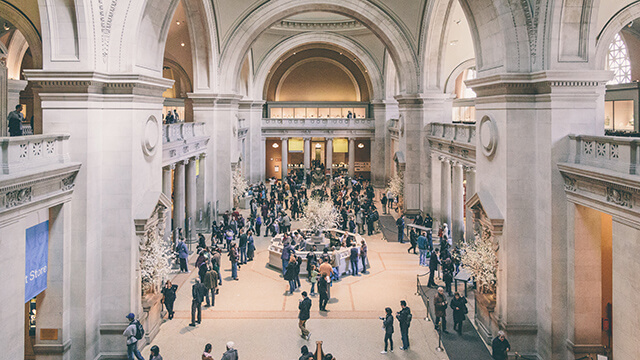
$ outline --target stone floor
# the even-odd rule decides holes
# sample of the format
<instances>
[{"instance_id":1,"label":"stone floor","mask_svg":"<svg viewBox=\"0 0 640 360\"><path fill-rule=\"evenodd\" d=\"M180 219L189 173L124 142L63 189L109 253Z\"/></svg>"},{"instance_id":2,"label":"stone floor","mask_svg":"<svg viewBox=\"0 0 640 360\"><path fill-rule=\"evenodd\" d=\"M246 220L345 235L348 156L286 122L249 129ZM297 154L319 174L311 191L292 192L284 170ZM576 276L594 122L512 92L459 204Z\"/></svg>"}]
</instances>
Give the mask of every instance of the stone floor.
<instances>
[{"instance_id":1,"label":"stone floor","mask_svg":"<svg viewBox=\"0 0 640 360\"><path fill-rule=\"evenodd\" d=\"M159 346L164 359L198 359L206 343L212 343L215 360L221 358L226 341L234 341L242 359L298 359L301 345L314 349L316 341L323 340L323 351L332 353L337 359L357 359L388 358L437 360L448 359L446 353L434 351L437 345L437 335L431 322L425 320L426 310L416 292L416 274L424 273L425 269L418 266L417 256L406 252L408 245L387 242L378 234L366 238L369 246L369 255L371 266L369 273L361 276L345 276L333 285L327 313L318 312L318 297L312 297L313 307L307 327L311 332L311 339L307 341L301 338L297 324L297 306L301 291L310 289L310 284L302 277L302 289L291 295L286 294L287 282L281 278L280 271L267 266L269 238L261 237L256 238L256 259L239 269L239 281L230 280L230 262L223 251L222 266L223 284L217 297L215 307L203 308L203 322L195 328L188 326L190 319L191 284L197 272L192 272L179 291L175 305L176 313L174 320L165 322L152 343ZM383 315L385 306L390 306L395 312L400 310L400 299L406 299L414 314L410 332L411 349L407 351L398 350L401 346L400 332L396 321L396 331L394 335L394 352L382 356L384 334L378 317ZM142 351L146 359L149 355L149 345Z\"/></svg>"}]
</instances>

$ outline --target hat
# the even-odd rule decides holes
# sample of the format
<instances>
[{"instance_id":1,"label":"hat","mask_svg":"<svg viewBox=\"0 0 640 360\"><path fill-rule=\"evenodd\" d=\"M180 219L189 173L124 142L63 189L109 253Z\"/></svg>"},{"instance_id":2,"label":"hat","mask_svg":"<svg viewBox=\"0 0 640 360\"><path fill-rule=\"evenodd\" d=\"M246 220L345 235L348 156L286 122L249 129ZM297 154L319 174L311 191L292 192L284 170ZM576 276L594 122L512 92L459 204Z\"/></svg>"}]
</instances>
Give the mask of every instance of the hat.
<instances>
[{"instance_id":1,"label":"hat","mask_svg":"<svg viewBox=\"0 0 640 360\"><path fill-rule=\"evenodd\" d=\"M132 320L135 318L135 314L131 313L130 312L127 316L126 314L126 318Z\"/></svg>"}]
</instances>

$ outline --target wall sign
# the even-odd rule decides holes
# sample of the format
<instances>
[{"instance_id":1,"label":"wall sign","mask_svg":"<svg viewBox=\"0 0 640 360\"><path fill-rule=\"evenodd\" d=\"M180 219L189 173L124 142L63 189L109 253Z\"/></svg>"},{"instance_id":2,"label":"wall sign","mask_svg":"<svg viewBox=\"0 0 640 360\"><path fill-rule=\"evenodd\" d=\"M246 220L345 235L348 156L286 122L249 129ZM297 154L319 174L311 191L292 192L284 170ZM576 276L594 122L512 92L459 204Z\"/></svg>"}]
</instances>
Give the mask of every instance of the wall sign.
<instances>
[{"instance_id":1,"label":"wall sign","mask_svg":"<svg viewBox=\"0 0 640 360\"><path fill-rule=\"evenodd\" d=\"M49 221L45 221L26 230L25 274L25 303L29 301L47 288L48 256L48 247Z\"/></svg>"}]
</instances>

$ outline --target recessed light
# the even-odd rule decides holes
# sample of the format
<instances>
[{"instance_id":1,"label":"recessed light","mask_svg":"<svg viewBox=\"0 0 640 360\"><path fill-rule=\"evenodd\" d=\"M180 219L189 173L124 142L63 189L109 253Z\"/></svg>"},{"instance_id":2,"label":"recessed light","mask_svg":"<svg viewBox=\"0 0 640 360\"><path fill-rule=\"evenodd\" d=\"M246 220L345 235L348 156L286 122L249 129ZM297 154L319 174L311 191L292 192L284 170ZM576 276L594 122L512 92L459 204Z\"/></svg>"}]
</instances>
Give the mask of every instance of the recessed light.
<instances>
[{"instance_id":1,"label":"recessed light","mask_svg":"<svg viewBox=\"0 0 640 360\"><path fill-rule=\"evenodd\" d=\"M293 55L296 55L296 52L293 52Z\"/></svg>"},{"instance_id":2,"label":"recessed light","mask_svg":"<svg viewBox=\"0 0 640 360\"><path fill-rule=\"evenodd\" d=\"M273 143L272 147L274 148L278 148L279 147L278 143Z\"/></svg>"},{"instance_id":3,"label":"recessed light","mask_svg":"<svg viewBox=\"0 0 640 360\"><path fill-rule=\"evenodd\" d=\"M360 143L356 146L361 149L365 147L366 146L362 143Z\"/></svg>"},{"instance_id":4,"label":"recessed light","mask_svg":"<svg viewBox=\"0 0 640 360\"><path fill-rule=\"evenodd\" d=\"M317 149L321 148L321 144L319 143L318 142L315 146L315 148L319 148Z\"/></svg>"},{"instance_id":5,"label":"recessed light","mask_svg":"<svg viewBox=\"0 0 640 360\"><path fill-rule=\"evenodd\" d=\"M3 26L4 30L7 31L10 29L10 28L7 22L5 22Z\"/></svg>"},{"instance_id":6,"label":"recessed light","mask_svg":"<svg viewBox=\"0 0 640 360\"><path fill-rule=\"evenodd\" d=\"M176 21L176 23L178 26L182 23L180 21Z\"/></svg>"},{"instance_id":7,"label":"recessed light","mask_svg":"<svg viewBox=\"0 0 640 360\"><path fill-rule=\"evenodd\" d=\"M185 45L184 41L182 44L181 42L181 46L184 47Z\"/></svg>"}]
</instances>

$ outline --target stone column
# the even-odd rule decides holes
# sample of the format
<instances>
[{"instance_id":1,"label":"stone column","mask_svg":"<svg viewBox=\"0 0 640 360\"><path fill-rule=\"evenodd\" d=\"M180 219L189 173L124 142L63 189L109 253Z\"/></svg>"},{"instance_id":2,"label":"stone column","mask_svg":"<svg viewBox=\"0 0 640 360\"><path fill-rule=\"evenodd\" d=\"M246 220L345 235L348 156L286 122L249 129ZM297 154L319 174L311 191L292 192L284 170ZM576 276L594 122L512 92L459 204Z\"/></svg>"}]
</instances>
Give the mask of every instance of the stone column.
<instances>
[{"instance_id":1,"label":"stone column","mask_svg":"<svg viewBox=\"0 0 640 360\"><path fill-rule=\"evenodd\" d=\"M440 156L441 166L441 225L446 222L451 230L451 166L449 159Z\"/></svg>"},{"instance_id":2,"label":"stone column","mask_svg":"<svg viewBox=\"0 0 640 360\"><path fill-rule=\"evenodd\" d=\"M162 192L172 201L174 201L172 197L172 170L175 169L175 164L172 164L166 167L163 167ZM166 222L166 226L164 236L165 241L169 242L171 238L171 228L172 220L169 216Z\"/></svg>"},{"instance_id":3,"label":"stone column","mask_svg":"<svg viewBox=\"0 0 640 360\"><path fill-rule=\"evenodd\" d=\"M8 113L13 110L8 109L11 105L8 102L8 70L6 66L6 56L1 54L2 58L0 58L0 137L8 136L8 121L7 119ZM16 104L12 105L15 106Z\"/></svg>"},{"instance_id":4,"label":"stone column","mask_svg":"<svg viewBox=\"0 0 640 360\"><path fill-rule=\"evenodd\" d=\"M348 173L350 177L354 177L355 173L355 138L349 138L348 168Z\"/></svg>"},{"instance_id":5,"label":"stone column","mask_svg":"<svg viewBox=\"0 0 640 360\"><path fill-rule=\"evenodd\" d=\"M312 153L311 144L311 138L307 137L305 138L304 139L304 163L305 175L310 170L311 164L311 151Z\"/></svg>"},{"instance_id":6,"label":"stone column","mask_svg":"<svg viewBox=\"0 0 640 360\"><path fill-rule=\"evenodd\" d=\"M185 235L189 240L193 240L195 237L194 229L196 220L197 210L197 199L196 170L196 164L195 157L185 161L186 168L185 185L186 189L185 194L186 192L186 222L184 222L190 226L190 233Z\"/></svg>"},{"instance_id":7,"label":"stone column","mask_svg":"<svg viewBox=\"0 0 640 360\"><path fill-rule=\"evenodd\" d=\"M207 185L205 180L206 178L206 160L207 154L203 153L198 156L198 171L196 183L197 190L196 193L196 205L197 211L202 210L203 212L203 217L207 206L207 202L205 198L206 188ZM206 229L208 229L210 224L204 224Z\"/></svg>"},{"instance_id":8,"label":"stone column","mask_svg":"<svg viewBox=\"0 0 640 360\"><path fill-rule=\"evenodd\" d=\"M463 241L464 231L464 204L463 171L461 162L452 162L452 169L451 195L452 203L451 209L452 219L452 223L449 224L451 231L453 244L456 245Z\"/></svg>"},{"instance_id":9,"label":"stone column","mask_svg":"<svg viewBox=\"0 0 640 360\"><path fill-rule=\"evenodd\" d=\"M430 155L431 169L431 182L432 186L430 187L431 193L431 200L432 198L430 213L434 221L433 227L434 229L439 226L442 218L441 194L441 190L439 184L441 184L441 161L437 155L433 151Z\"/></svg>"},{"instance_id":10,"label":"stone column","mask_svg":"<svg viewBox=\"0 0 640 360\"><path fill-rule=\"evenodd\" d=\"M476 173L475 168L471 167L465 167L466 179L466 201L467 201L476 194L475 184L476 180L475 179ZM475 237L474 233L473 218L472 212L467 208L465 203L465 241L473 241Z\"/></svg>"},{"instance_id":11,"label":"stone column","mask_svg":"<svg viewBox=\"0 0 640 360\"><path fill-rule=\"evenodd\" d=\"M245 165L245 176L250 183L254 183L263 180L265 174L262 170L265 160L265 147L261 143L262 132L261 127L264 101L244 100L239 101L239 108L247 122L248 130L246 148L246 159L242 159Z\"/></svg>"},{"instance_id":12,"label":"stone column","mask_svg":"<svg viewBox=\"0 0 640 360\"><path fill-rule=\"evenodd\" d=\"M386 176L390 171L391 169L386 170L387 164L386 159L390 155L386 153L391 151L389 147L390 145L385 146L385 141L388 136L387 121L387 112L389 109L390 105L381 100L373 101L372 100L371 107L373 114L368 117L372 117L375 124L375 134L371 139L371 156L370 160L371 164L371 180L374 186L379 187L386 187Z\"/></svg>"},{"instance_id":13,"label":"stone column","mask_svg":"<svg viewBox=\"0 0 640 360\"><path fill-rule=\"evenodd\" d=\"M185 162L179 162L175 164L174 181L174 196L173 219L173 229L182 228L183 234L185 230L185 183Z\"/></svg>"},{"instance_id":14,"label":"stone column","mask_svg":"<svg viewBox=\"0 0 640 360\"><path fill-rule=\"evenodd\" d=\"M329 175L332 175L332 164L333 158L332 160L333 152L333 139L331 138L327 138L326 143L326 152L325 163L326 169L330 170L329 171Z\"/></svg>"},{"instance_id":15,"label":"stone column","mask_svg":"<svg viewBox=\"0 0 640 360\"><path fill-rule=\"evenodd\" d=\"M281 176L283 180L284 180L287 175L288 171L288 138L286 137L282 137L281 140L281 153L282 151L281 160Z\"/></svg>"}]
</instances>

